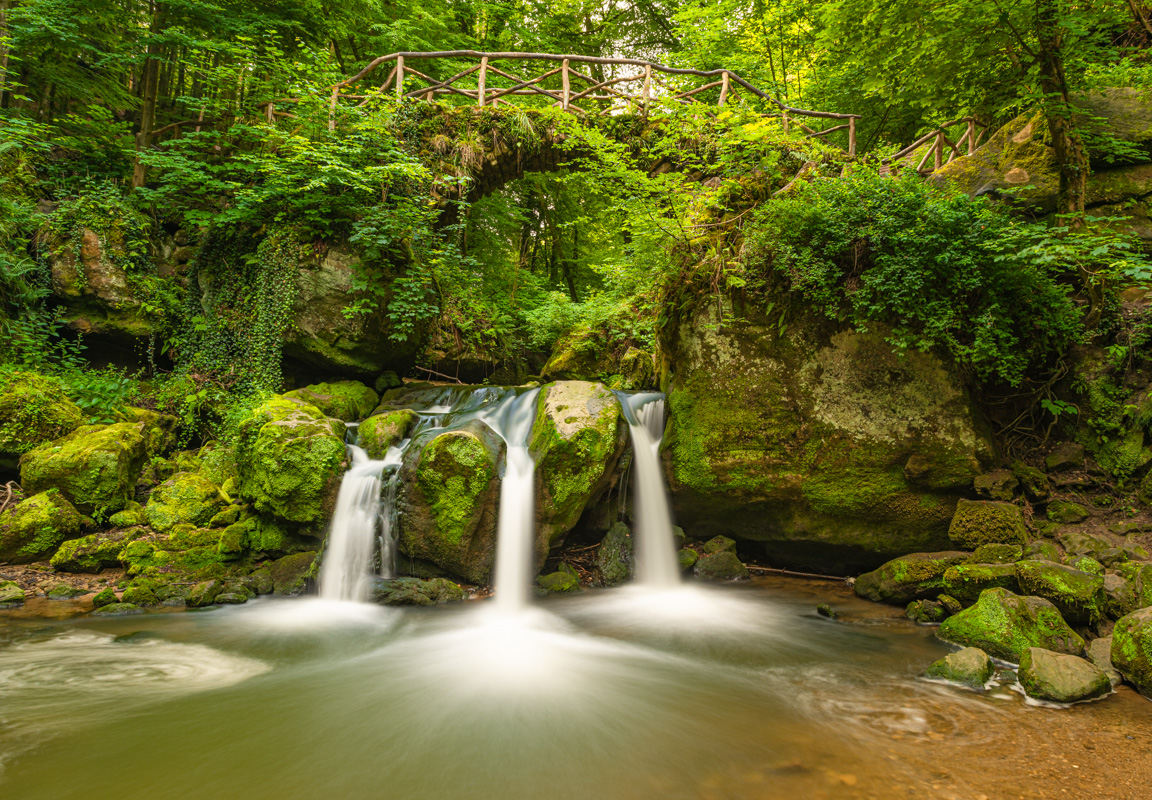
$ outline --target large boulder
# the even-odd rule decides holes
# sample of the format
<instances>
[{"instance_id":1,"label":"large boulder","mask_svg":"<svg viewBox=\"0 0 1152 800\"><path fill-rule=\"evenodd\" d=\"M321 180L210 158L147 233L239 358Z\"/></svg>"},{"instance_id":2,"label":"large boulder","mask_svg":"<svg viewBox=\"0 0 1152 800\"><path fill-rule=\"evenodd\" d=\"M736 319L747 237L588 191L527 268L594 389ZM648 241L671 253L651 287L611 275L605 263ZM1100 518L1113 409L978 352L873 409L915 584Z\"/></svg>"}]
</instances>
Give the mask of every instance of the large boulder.
<instances>
[{"instance_id":1,"label":"large boulder","mask_svg":"<svg viewBox=\"0 0 1152 800\"><path fill-rule=\"evenodd\" d=\"M872 601L903 605L913 600L937 597L944 589L944 577L949 569L965 562L970 557L968 553L957 551L945 551L929 553L914 553L891 560L873 571L859 576L853 585L856 594Z\"/></svg>"},{"instance_id":2,"label":"large boulder","mask_svg":"<svg viewBox=\"0 0 1152 800\"><path fill-rule=\"evenodd\" d=\"M103 568L120 566L121 555L133 536L122 531L113 531L94 534L75 539L71 539L62 543L50 561L52 568L60 572L79 573L99 573Z\"/></svg>"},{"instance_id":3,"label":"large boulder","mask_svg":"<svg viewBox=\"0 0 1152 800\"><path fill-rule=\"evenodd\" d=\"M362 419L370 414L379 401L379 395L371 388L357 381L347 381L314 384L285 393L284 397L297 399L314 406L327 416L349 422Z\"/></svg>"},{"instance_id":4,"label":"large boulder","mask_svg":"<svg viewBox=\"0 0 1152 800\"><path fill-rule=\"evenodd\" d=\"M1144 695L1152 698L1152 607L1138 610L1121 618L1117 621L1113 631L1111 653L1111 659L1114 667L1126 680L1134 685Z\"/></svg>"},{"instance_id":5,"label":"large boulder","mask_svg":"<svg viewBox=\"0 0 1152 800\"><path fill-rule=\"evenodd\" d=\"M669 422L663 454L676 516L703 538L719 533L761 542L776 563L849 571L869 568L903 553L947 549L948 529L957 502L990 459L992 445L958 374L936 356L921 352L894 353L882 325L865 332L847 329L798 303L787 311L787 326L778 310L771 320L749 307L740 315L711 302L681 322L664 346L675 368L668 394Z\"/></svg>"},{"instance_id":6,"label":"large boulder","mask_svg":"<svg viewBox=\"0 0 1152 800\"><path fill-rule=\"evenodd\" d=\"M148 456L148 442L143 432L143 423L125 423L97 426L82 426L66 436L28 451L20 459L21 484L28 493L36 493L56 487L84 514L110 514L124 509L133 498L136 481Z\"/></svg>"},{"instance_id":7,"label":"large boulder","mask_svg":"<svg viewBox=\"0 0 1152 800\"><path fill-rule=\"evenodd\" d=\"M145 511L147 521L156 531L167 532L177 525L184 523L200 526L206 526L215 515L228 505L228 501L216 484L204 474L197 472L183 472L175 475L154 489L150 494Z\"/></svg>"},{"instance_id":8,"label":"large boulder","mask_svg":"<svg viewBox=\"0 0 1152 800\"><path fill-rule=\"evenodd\" d=\"M652 354L634 347L621 351L605 338L603 332L595 328L577 328L558 340L548 360L541 371L541 378L546 381L580 380L601 381L616 389L635 390L655 388L656 383L655 364Z\"/></svg>"},{"instance_id":9,"label":"large boulder","mask_svg":"<svg viewBox=\"0 0 1152 800\"><path fill-rule=\"evenodd\" d=\"M959 547L973 550L982 545L991 543L1006 544L1025 544L1027 531L1020 508L1010 503L990 501L973 501L961 499L957 505L955 514L949 527L948 535L952 542Z\"/></svg>"},{"instance_id":10,"label":"large boulder","mask_svg":"<svg viewBox=\"0 0 1152 800\"><path fill-rule=\"evenodd\" d=\"M1076 656L1052 652L1038 647L1031 647L1025 651L1019 663L1018 678L1026 693L1033 698L1063 703L1072 703L1099 697L1112 692L1112 685L1106 673L1089 661Z\"/></svg>"},{"instance_id":11,"label":"large boulder","mask_svg":"<svg viewBox=\"0 0 1152 800\"><path fill-rule=\"evenodd\" d=\"M28 563L46 558L52 555L63 542L80 534L82 517L57 489L50 489L26 499L0 513L0 562L17 563Z\"/></svg>"},{"instance_id":12,"label":"large boulder","mask_svg":"<svg viewBox=\"0 0 1152 800\"><path fill-rule=\"evenodd\" d=\"M1015 565L1016 575L1022 593L1048 599L1068 622L1079 625L1091 625L1104 617L1107 600L1104 590L1103 576L1044 561L1022 561Z\"/></svg>"},{"instance_id":13,"label":"large boulder","mask_svg":"<svg viewBox=\"0 0 1152 800\"><path fill-rule=\"evenodd\" d=\"M331 517L346 457L346 449L342 439L343 425L328 418L316 407L292 398L274 397L261 405L240 425L235 457L238 470L240 496L254 504L259 511L296 523L319 524Z\"/></svg>"},{"instance_id":14,"label":"large boulder","mask_svg":"<svg viewBox=\"0 0 1152 800\"><path fill-rule=\"evenodd\" d=\"M80 409L64 394L61 386L55 381L37 374L13 372L9 374L0 389L0 466L14 468L20 456L37 446L70 433L82 424L83 416Z\"/></svg>"},{"instance_id":15,"label":"large boulder","mask_svg":"<svg viewBox=\"0 0 1152 800\"><path fill-rule=\"evenodd\" d=\"M500 469L505 456L505 443L483 422L473 421L462 429L452 430L428 437L418 437L407 450L400 477L401 489L398 496L400 549L410 557L426 560L473 583L487 583L494 563L500 484Z\"/></svg>"},{"instance_id":16,"label":"large boulder","mask_svg":"<svg viewBox=\"0 0 1152 800\"><path fill-rule=\"evenodd\" d=\"M1085 641L1069 627L1055 607L1048 601L1038 597L1022 597L1002 588L993 588L983 592L976 604L944 620L937 633L940 638L952 643L981 648L991 655L1013 663L1019 663L1029 647L1040 647L1057 652L1080 656L1084 651Z\"/></svg>"},{"instance_id":17,"label":"large boulder","mask_svg":"<svg viewBox=\"0 0 1152 800\"><path fill-rule=\"evenodd\" d=\"M417 412L406 409L396 411L386 412L369 417L360 424L358 432L358 443L373 460L383 460L389 448L397 445L411 434L419 419Z\"/></svg>"},{"instance_id":18,"label":"large boulder","mask_svg":"<svg viewBox=\"0 0 1152 800\"><path fill-rule=\"evenodd\" d=\"M396 579L374 579L370 589L370 597L372 601L382 605L405 606L428 606L462 601L466 597L462 587L445 578L434 578L426 580L415 578L398 578Z\"/></svg>"},{"instance_id":19,"label":"large boulder","mask_svg":"<svg viewBox=\"0 0 1152 800\"><path fill-rule=\"evenodd\" d=\"M280 558L268 566L274 589L274 594L285 596L294 596L302 594L306 591L309 579L316 570L316 551L305 551Z\"/></svg>"},{"instance_id":20,"label":"large boulder","mask_svg":"<svg viewBox=\"0 0 1152 800\"><path fill-rule=\"evenodd\" d=\"M537 567L541 566L547 554L579 520L584 511L608 486L615 466L624 449L627 431L616 396L601 384L579 381L563 381L543 386L537 398L537 411L529 442L529 451L535 461L537 534L535 554Z\"/></svg>"},{"instance_id":21,"label":"large boulder","mask_svg":"<svg viewBox=\"0 0 1152 800\"><path fill-rule=\"evenodd\" d=\"M1018 587L1015 564L998 564L966 563L950 567L944 574L942 580L942 592L960 601L966 605L976 602L984 590L998 587L1016 591Z\"/></svg>"}]
</instances>

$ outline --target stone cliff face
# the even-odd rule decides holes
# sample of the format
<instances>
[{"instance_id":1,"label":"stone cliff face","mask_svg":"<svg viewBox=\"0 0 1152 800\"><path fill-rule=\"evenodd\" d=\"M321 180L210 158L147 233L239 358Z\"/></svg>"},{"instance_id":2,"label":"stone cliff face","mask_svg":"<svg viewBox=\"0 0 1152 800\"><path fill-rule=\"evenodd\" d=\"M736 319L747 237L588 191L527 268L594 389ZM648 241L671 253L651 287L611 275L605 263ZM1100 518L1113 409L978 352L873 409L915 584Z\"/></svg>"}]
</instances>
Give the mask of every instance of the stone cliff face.
<instances>
[{"instance_id":1,"label":"stone cliff face","mask_svg":"<svg viewBox=\"0 0 1152 800\"><path fill-rule=\"evenodd\" d=\"M972 480L992 458L991 441L957 376L937 356L921 353L894 354L879 325L867 333L843 328L798 307L783 327L755 313L741 320L710 305L682 323L669 346L673 372L668 389L669 420L663 456L678 521L701 538L716 532L762 543L773 562L829 569L849 569L878 564L895 554L944 547L957 499L971 490Z\"/></svg>"}]
</instances>

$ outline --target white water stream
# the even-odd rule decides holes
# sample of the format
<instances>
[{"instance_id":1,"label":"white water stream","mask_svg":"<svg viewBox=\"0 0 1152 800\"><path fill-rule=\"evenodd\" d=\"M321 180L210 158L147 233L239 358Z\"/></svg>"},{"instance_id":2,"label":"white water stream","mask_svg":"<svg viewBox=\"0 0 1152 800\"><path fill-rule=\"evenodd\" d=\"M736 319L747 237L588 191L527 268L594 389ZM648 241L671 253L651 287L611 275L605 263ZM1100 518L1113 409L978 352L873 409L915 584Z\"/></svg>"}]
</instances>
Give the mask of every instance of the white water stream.
<instances>
[{"instance_id":1,"label":"white water stream","mask_svg":"<svg viewBox=\"0 0 1152 800\"><path fill-rule=\"evenodd\" d=\"M362 448L348 444L353 463L342 480L319 577L319 596L326 600L362 601L367 599L369 577L372 571L373 552L381 509L381 485L383 471L388 462L371 460Z\"/></svg>"}]
</instances>

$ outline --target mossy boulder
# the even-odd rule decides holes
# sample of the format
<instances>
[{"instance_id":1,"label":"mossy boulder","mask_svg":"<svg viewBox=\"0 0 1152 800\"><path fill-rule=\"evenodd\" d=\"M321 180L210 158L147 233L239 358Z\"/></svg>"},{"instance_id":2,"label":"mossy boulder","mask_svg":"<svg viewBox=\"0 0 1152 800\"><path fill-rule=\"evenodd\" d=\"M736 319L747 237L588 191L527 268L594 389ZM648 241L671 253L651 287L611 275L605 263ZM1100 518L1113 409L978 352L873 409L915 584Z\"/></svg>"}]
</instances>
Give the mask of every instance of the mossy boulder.
<instances>
[{"instance_id":1,"label":"mossy boulder","mask_svg":"<svg viewBox=\"0 0 1152 800\"><path fill-rule=\"evenodd\" d=\"M634 548L633 540L628 526L622 522L617 522L612 525L599 546L596 559L602 582L606 585L611 586L620 584L632 577L634 568L633 558Z\"/></svg>"},{"instance_id":2,"label":"mossy boulder","mask_svg":"<svg viewBox=\"0 0 1152 800\"><path fill-rule=\"evenodd\" d=\"M1049 600L1069 622L1079 625L1091 625L1104 617L1106 604L1103 577L1066 566L1043 561L1022 561L1014 565L1021 592Z\"/></svg>"},{"instance_id":3,"label":"mossy boulder","mask_svg":"<svg viewBox=\"0 0 1152 800\"><path fill-rule=\"evenodd\" d=\"M1051 561L1057 564L1061 559L1062 555L1061 551L1057 545L1051 542L1042 540L1032 542L1024 547L1021 556L1019 560L1038 560Z\"/></svg>"},{"instance_id":4,"label":"mossy boulder","mask_svg":"<svg viewBox=\"0 0 1152 800\"><path fill-rule=\"evenodd\" d=\"M1071 703L1083 701L1106 695L1112 691L1112 685L1106 673L1089 661L1076 656L1053 652L1039 647L1031 647L1025 651L1019 664L1018 679L1029 697L1061 703Z\"/></svg>"},{"instance_id":5,"label":"mossy boulder","mask_svg":"<svg viewBox=\"0 0 1152 800\"><path fill-rule=\"evenodd\" d=\"M144 609L135 604L124 602L118 602L105 605L98 608L91 612L92 616L125 616L145 613Z\"/></svg>"},{"instance_id":6,"label":"mossy boulder","mask_svg":"<svg viewBox=\"0 0 1152 800\"><path fill-rule=\"evenodd\" d=\"M988 543L1024 545L1027 538L1027 528L1020 508L1010 503L991 501L973 501L961 499L958 503L948 531L949 538L956 546L972 549Z\"/></svg>"},{"instance_id":7,"label":"mossy boulder","mask_svg":"<svg viewBox=\"0 0 1152 800\"><path fill-rule=\"evenodd\" d=\"M1105 615L1111 619L1117 619L1137 609L1136 593L1133 583L1122 575L1113 573L1108 573L1103 576L1103 587L1105 600L1104 607Z\"/></svg>"},{"instance_id":8,"label":"mossy boulder","mask_svg":"<svg viewBox=\"0 0 1152 800\"><path fill-rule=\"evenodd\" d=\"M235 457L239 476L239 494L259 511L296 523L322 523L331 517L346 459L346 448L342 440L344 425L330 421L317 407L292 398L274 397L257 408L252 415L240 425Z\"/></svg>"},{"instance_id":9,"label":"mossy boulder","mask_svg":"<svg viewBox=\"0 0 1152 800\"><path fill-rule=\"evenodd\" d=\"M750 577L748 569L739 559L736 553L731 550L724 550L715 553L701 556L693 567L693 573L698 579L710 581L721 581L746 580Z\"/></svg>"},{"instance_id":10,"label":"mossy boulder","mask_svg":"<svg viewBox=\"0 0 1152 800\"><path fill-rule=\"evenodd\" d=\"M1038 503L1048 499L1050 492L1048 477L1043 471L1016 460L1011 466L1012 472L1018 481L1028 499Z\"/></svg>"},{"instance_id":11,"label":"mossy boulder","mask_svg":"<svg viewBox=\"0 0 1152 800\"><path fill-rule=\"evenodd\" d=\"M859 576L854 583L854 589L857 595L873 601L904 605L913 600L934 598L944 590L944 575L948 569L965 562L970 557L968 553L956 551L944 551L929 553L914 553L891 560L874 571Z\"/></svg>"},{"instance_id":12,"label":"mossy boulder","mask_svg":"<svg viewBox=\"0 0 1152 800\"><path fill-rule=\"evenodd\" d=\"M121 421L142 425L141 431L145 438L149 457L160 457L168 455L176 446L179 440L180 419L172 415L137 407L124 407L116 414Z\"/></svg>"},{"instance_id":13,"label":"mossy boulder","mask_svg":"<svg viewBox=\"0 0 1152 800\"><path fill-rule=\"evenodd\" d=\"M110 514L124 509L133 498L136 482L147 458L147 444L142 423L118 423L110 425L84 426L61 438L28 451L20 459L21 484L27 492L34 494L57 487L79 511L88 515L96 513Z\"/></svg>"},{"instance_id":14,"label":"mossy boulder","mask_svg":"<svg viewBox=\"0 0 1152 800\"><path fill-rule=\"evenodd\" d=\"M926 677L949 682L975 689L982 689L994 675L995 668L987 653L977 647L967 647L948 655L929 666L925 673Z\"/></svg>"},{"instance_id":15,"label":"mossy boulder","mask_svg":"<svg viewBox=\"0 0 1152 800\"><path fill-rule=\"evenodd\" d=\"M407 409L389 412L371 416L360 424L358 431L358 445L366 451L370 459L383 460L389 448L396 446L410 435L419 419L415 412Z\"/></svg>"},{"instance_id":16,"label":"mossy boulder","mask_svg":"<svg viewBox=\"0 0 1152 800\"><path fill-rule=\"evenodd\" d=\"M1083 468L1085 453L1083 445L1075 442L1064 442L1057 445L1044 459L1045 468L1048 473L1058 473Z\"/></svg>"},{"instance_id":17,"label":"mossy boulder","mask_svg":"<svg viewBox=\"0 0 1152 800\"><path fill-rule=\"evenodd\" d=\"M579 575L571 565L561 562L556 571L545 575L538 576L537 581L538 587L548 594L580 592L580 586Z\"/></svg>"},{"instance_id":18,"label":"mossy boulder","mask_svg":"<svg viewBox=\"0 0 1152 800\"><path fill-rule=\"evenodd\" d=\"M400 477L401 487L398 496L400 550L410 557L430 561L452 574L474 583L487 583L494 562L501 464L505 456L505 443L486 424L473 420L464 428L417 439L407 450Z\"/></svg>"},{"instance_id":19,"label":"mossy boulder","mask_svg":"<svg viewBox=\"0 0 1152 800\"><path fill-rule=\"evenodd\" d=\"M976 602L985 589L1000 587L1013 591L1017 591L1018 585L1015 565L1011 563L1005 564L969 564L965 563L948 568L942 578L942 591L948 595L957 599L966 605Z\"/></svg>"},{"instance_id":20,"label":"mossy boulder","mask_svg":"<svg viewBox=\"0 0 1152 800\"><path fill-rule=\"evenodd\" d=\"M1046 514L1049 520L1058 524L1074 524L1086 520L1089 516L1088 511L1083 507L1073 502L1065 500L1053 500L1048 505Z\"/></svg>"},{"instance_id":21,"label":"mossy boulder","mask_svg":"<svg viewBox=\"0 0 1152 800\"><path fill-rule=\"evenodd\" d=\"M461 586L445 578L435 578L424 580L416 578L399 578L395 579L373 579L370 591L370 599L375 603L392 606L427 606L464 601L466 594Z\"/></svg>"},{"instance_id":22,"label":"mossy boulder","mask_svg":"<svg viewBox=\"0 0 1152 800\"><path fill-rule=\"evenodd\" d=\"M61 583L51 587L44 595L51 600L71 600L86 594L86 590L66 584Z\"/></svg>"},{"instance_id":23,"label":"mossy boulder","mask_svg":"<svg viewBox=\"0 0 1152 800\"><path fill-rule=\"evenodd\" d=\"M13 372L6 375L0 390L0 466L14 467L20 456L39 445L69 434L83 424L83 415L79 407L66 396L61 385L55 380L30 372Z\"/></svg>"},{"instance_id":24,"label":"mossy boulder","mask_svg":"<svg viewBox=\"0 0 1152 800\"><path fill-rule=\"evenodd\" d=\"M158 532L167 533L178 524L184 523L200 526L206 526L228 503L218 486L206 476L198 472L183 472L175 475L152 491L144 511L148 522Z\"/></svg>"},{"instance_id":25,"label":"mossy boulder","mask_svg":"<svg viewBox=\"0 0 1152 800\"><path fill-rule=\"evenodd\" d=\"M866 333L846 328L796 302L768 318L752 309L720 309L708 303L669 330L664 349L675 366L667 396L669 423L662 452L676 517L702 539L719 533L762 543L767 555L779 564L849 571L868 569L901 554L944 549L957 498L969 490L991 456L991 442L959 375L936 356L918 351L895 355L882 325Z\"/></svg>"},{"instance_id":26,"label":"mossy boulder","mask_svg":"<svg viewBox=\"0 0 1152 800\"><path fill-rule=\"evenodd\" d=\"M25 599L25 593L22 587L14 581L6 580L0 580L0 608L10 607L23 604Z\"/></svg>"},{"instance_id":27,"label":"mossy boulder","mask_svg":"<svg viewBox=\"0 0 1152 800\"><path fill-rule=\"evenodd\" d=\"M1023 555L1024 548L1019 545L1007 544L986 544L976 548L969 562L973 564L1011 564L1021 559Z\"/></svg>"},{"instance_id":28,"label":"mossy boulder","mask_svg":"<svg viewBox=\"0 0 1152 800\"><path fill-rule=\"evenodd\" d=\"M119 602L119 598L112 587L108 587L103 589L94 596L92 600L94 608L99 608Z\"/></svg>"},{"instance_id":29,"label":"mossy boulder","mask_svg":"<svg viewBox=\"0 0 1152 800\"><path fill-rule=\"evenodd\" d=\"M103 568L120 566L120 554L132 540L134 535L120 530L93 534L64 542L50 560L52 568L60 572L98 574Z\"/></svg>"},{"instance_id":30,"label":"mossy boulder","mask_svg":"<svg viewBox=\"0 0 1152 800\"><path fill-rule=\"evenodd\" d=\"M692 568L699 559L700 555L697 551L689 548L683 548L678 551L677 558L678 564L682 572Z\"/></svg>"},{"instance_id":31,"label":"mossy boulder","mask_svg":"<svg viewBox=\"0 0 1152 800\"><path fill-rule=\"evenodd\" d=\"M908 604L905 613L908 618L920 624L938 624L950 614L941 603L930 600L915 600Z\"/></svg>"},{"instance_id":32,"label":"mossy boulder","mask_svg":"<svg viewBox=\"0 0 1152 800\"><path fill-rule=\"evenodd\" d=\"M109 516L108 520L110 525L119 528L126 528L148 524L144 509L145 508L133 500L125 509Z\"/></svg>"},{"instance_id":33,"label":"mossy boulder","mask_svg":"<svg viewBox=\"0 0 1152 800\"><path fill-rule=\"evenodd\" d=\"M997 501L1011 501L1014 497L1019 484L1019 480L1012 471L1005 469L999 469L976 477L973 482L974 489L980 496Z\"/></svg>"},{"instance_id":34,"label":"mossy boulder","mask_svg":"<svg viewBox=\"0 0 1152 800\"><path fill-rule=\"evenodd\" d=\"M1138 610L1117 620L1112 636L1111 659L1115 669L1143 695L1152 698L1152 607Z\"/></svg>"},{"instance_id":35,"label":"mossy boulder","mask_svg":"<svg viewBox=\"0 0 1152 800\"><path fill-rule=\"evenodd\" d=\"M331 383L319 383L285 393L282 397L297 399L318 408L324 415L348 422L362 419L368 416L379 402L379 396L375 390L357 381L343 381Z\"/></svg>"},{"instance_id":36,"label":"mossy boulder","mask_svg":"<svg viewBox=\"0 0 1152 800\"><path fill-rule=\"evenodd\" d=\"M65 540L79 536L83 518L57 489L49 489L24 500L0 513L0 562L17 563L27 563L49 558Z\"/></svg>"},{"instance_id":37,"label":"mossy boulder","mask_svg":"<svg viewBox=\"0 0 1152 800\"><path fill-rule=\"evenodd\" d=\"M1004 588L993 588L983 592L976 604L944 620L936 634L942 639L960 645L978 647L995 657L1018 664L1029 647L1041 647L1057 652L1080 656L1084 651L1085 641L1070 628L1054 605L1043 598L1019 596Z\"/></svg>"},{"instance_id":38,"label":"mossy boulder","mask_svg":"<svg viewBox=\"0 0 1152 800\"><path fill-rule=\"evenodd\" d=\"M160 600L152 589L146 586L129 586L123 593L121 600L125 603L130 603L139 606L155 606L160 604Z\"/></svg>"},{"instance_id":39,"label":"mossy boulder","mask_svg":"<svg viewBox=\"0 0 1152 800\"><path fill-rule=\"evenodd\" d=\"M277 595L295 596L303 593L307 588L307 583L315 567L317 553L313 551L306 551L283 557L271 563L267 568L273 581L273 593Z\"/></svg>"},{"instance_id":40,"label":"mossy boulder","mask_svg":"<svg viewBox=\"0 0 1152 800\"><path fill-rule=\"evenodd\" d=\"M624 449L627 434L618 400L604 385L582 381L561 381L543 386L537 398L537 411L529 442L529 451L536 464L536 502L537 536L535 554L537 568L542 564L549 550L562 542L565 535L578 521L586 508L607 489L615 466Z\"/></svg>"}]
</instances>

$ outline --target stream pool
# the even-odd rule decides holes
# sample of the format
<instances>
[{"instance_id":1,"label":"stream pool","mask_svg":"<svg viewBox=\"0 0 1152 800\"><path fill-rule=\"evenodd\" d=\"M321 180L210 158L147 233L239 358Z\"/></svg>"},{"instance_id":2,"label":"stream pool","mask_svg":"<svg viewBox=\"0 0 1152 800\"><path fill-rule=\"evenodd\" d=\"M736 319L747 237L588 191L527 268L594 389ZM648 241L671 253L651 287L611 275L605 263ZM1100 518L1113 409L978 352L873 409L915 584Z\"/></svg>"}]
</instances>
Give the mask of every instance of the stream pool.
<instances>
[{"instance_id":1,"label":"stream pool","mask_svg":"<svg viewBox=\"0 0 1152 800\"><path fill-rule=\"evenodd\" d=\"M1152 781L1152 704L1125 687L1103 701L1062 709L1032 707L1006 685L980 695L918 679L919 672L950 649L894 609L863 602L839 584L768 578L729 588L689 586L662 594L617 588L541 600L528 613L507 615L485 600L432 609L394 609L313 599L263 600L217 610L100 619L67 615L74 604L42 601L0 615L0 795L24 800L82 798L144 799L342 798L716 798L1146 798ZM819 602L830 602L842 617L835 623L814 614Z\"/></svg>"}]
</instances>

